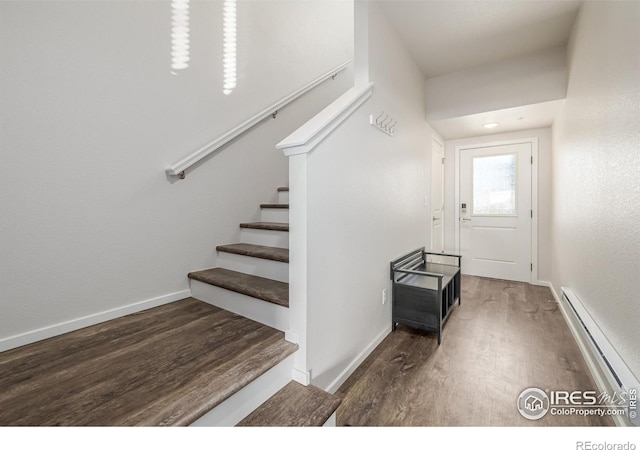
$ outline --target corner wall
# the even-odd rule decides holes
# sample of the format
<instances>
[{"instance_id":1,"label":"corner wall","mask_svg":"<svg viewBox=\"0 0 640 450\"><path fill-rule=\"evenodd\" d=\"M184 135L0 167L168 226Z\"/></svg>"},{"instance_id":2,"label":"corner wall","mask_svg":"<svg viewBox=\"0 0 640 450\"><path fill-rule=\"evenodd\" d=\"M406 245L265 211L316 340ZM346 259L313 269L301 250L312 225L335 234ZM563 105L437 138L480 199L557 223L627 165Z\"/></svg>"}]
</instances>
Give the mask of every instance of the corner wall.
<instances>
[{"instance_id":1,"label":"corner wall","mask_svg":"<svg viewBox=\"0 0 640 450\"><path fill-rule=\"evenodd\" d=\"M167 180L165 168L271 104L352 57L353 39L352 3L348 2L238 2L238 84L231 96L222 93L222 2L191 2L190 68L171 74L171 10L169 1L86 2L50 1L0 2L0 166L4 168L0 183L0 349L58 332L189 295L187 272L216 265L215 245L233 242L239 238L238 223L259 219L259 204L276 199L276 188L288 182L288 161L274 145L349 88L353 77L348 71L321 85L226 147L187 174L185 181Z\"/></svg>"},{"instance_id":2,"label":"corner wall","mask_svg":"<svg viewBox=\"0 0 640 450\"><path fill-rule=\"evenodd\" d=\"M640 296L637 291L640 274L640 184L638 176L640 169L640 2L585 2L581 7L568 47L569 75L567 98L553 127L553 217L552 240L553 287L560 296L561 286L572 289L635 376L640 380L640 353L638 347L640 340Z\"/></svg>"},{"instance_id":3,"label":"corner wall","mask_svg":"<svg viewBox=\"0 0 640 450\"><path fill-rule=\"evenodd\" d=\"M429 195L431 129L425 121L423 98L424 80L419 70L374 3L369 4L369 78L375 83L372 97L366 102L308 156L308 342L308 364L314 385L334 391L391 329L391 312L389 262L395 257L429 243L429 209L424 206L424 197ZM397 135L390 137L369 125L369 114L379 115L382 110L398 121ZM387 303L382 305L382 291L387 288Z\"/></svg>"}]
</instances>

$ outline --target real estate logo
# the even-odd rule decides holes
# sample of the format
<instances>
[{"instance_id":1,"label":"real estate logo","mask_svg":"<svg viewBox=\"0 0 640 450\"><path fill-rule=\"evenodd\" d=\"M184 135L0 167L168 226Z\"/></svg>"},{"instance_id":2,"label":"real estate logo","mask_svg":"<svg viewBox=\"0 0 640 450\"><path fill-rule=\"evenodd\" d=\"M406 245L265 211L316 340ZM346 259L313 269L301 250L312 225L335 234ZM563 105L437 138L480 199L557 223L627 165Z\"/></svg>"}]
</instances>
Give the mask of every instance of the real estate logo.
<instances>
[{"instance_id":1,"label":"real estate logo","mask_svg":"<svg viewBox=\"0 0 640 450\"><path fill-rule=\"evenodd\" d=\"M572 391L560 390L542 390L538 388L527 388L518 396L517 407L521 415L530 420L539 420L548 413L554 416L578 415L583 416L622 416L627 415L632 422L637 418L637 389L624 390L612 393L604 392L597 393L594 389L585 391L579 390Z\"/></svg>"},{"instance_id":2,"label":"real estate logo","mask_svg":"<svg viewBox=\"0 0 640 450\"><path fill-rule=\"evenodd\" d=\"M528 388L523 391L518 398L517 404L518 410L522 416L530 420L537 420L545 416L549 409L550 403L548 395L543 390L536 388Z\"/></svg>"}]
</instances>

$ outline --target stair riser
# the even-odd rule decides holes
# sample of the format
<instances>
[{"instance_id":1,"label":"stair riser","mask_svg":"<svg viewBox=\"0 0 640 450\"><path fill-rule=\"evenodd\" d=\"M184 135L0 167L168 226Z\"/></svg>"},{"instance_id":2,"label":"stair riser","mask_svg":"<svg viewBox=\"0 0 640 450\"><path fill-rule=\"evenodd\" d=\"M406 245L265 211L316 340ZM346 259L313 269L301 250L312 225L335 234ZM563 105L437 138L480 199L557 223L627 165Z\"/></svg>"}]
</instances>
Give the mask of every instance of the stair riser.
<instances>
[{"instance_id":1,"label":"stair riser","mask_svg":"<svg viewBox=\"0 0 640 450\"><path fill-rule=\"evenodd\" d=\"M278 203L283 204L288 204L289 202L289 193L288 191L284 191L282 192L278 192Z\"/></svg>"},{"instance_id":2,"label":"stair riser","mask_svg":"<svg viewBox=\"0 0 640 450\"><path fill-rule=\"evenodd\" d=\"M289 232L255 229L241 228L240 241L243 243L284 248L289 248Z\"/></svg>"},{"instance_id":3,"label":"stair riser","mask_svg":"<svg viewBox=\"0 0 640 450\"><path fill-rule=\"evenodd\" d=\"M218 266L227 269L245 273L288 283L289 265L286 263L247 256L218 251Z\"/></svg>"},{"instance_id":4,"label":"stair riser","mask_svg":"<svg viewBox=\"0 0 640 450\"><path fill-rule=\"evenodd\" d=\"M190 284L192 296L200 300L271 327L281 331L286 331L289 327L289 312L288 308L277 305L239 293L204 283L194 280L190 280Z\"/></svg>"},{"instance_id":5,"label":"stair riser","mask_svg":"<svg viewBox=\"0 0 640 450\"><path fill-rule=\"evenodd\" d=\"M191 426L234 426L290 381L295 359L295 353L285 359L258 378L249 384L190 425Z\"/></svg>"},{"instance_id":6,"label":"stair riser","mask_svg":"<svg viewBox=\"0 0 640 450\"><path fill-rule=\"evenodd\" d=\"M289 223L289 213L288 209L280 208L261 208L261 221L266 222L270 222Z\"/></svg>"}]
</instances>

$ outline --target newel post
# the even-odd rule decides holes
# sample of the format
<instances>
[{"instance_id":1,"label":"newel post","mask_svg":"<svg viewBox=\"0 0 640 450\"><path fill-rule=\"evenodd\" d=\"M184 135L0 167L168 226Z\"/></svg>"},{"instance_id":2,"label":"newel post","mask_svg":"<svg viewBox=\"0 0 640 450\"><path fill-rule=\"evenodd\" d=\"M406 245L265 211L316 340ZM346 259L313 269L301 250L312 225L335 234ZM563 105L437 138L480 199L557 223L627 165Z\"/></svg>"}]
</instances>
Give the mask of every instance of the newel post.
<instances>
[{"instance_id":1,"label":"newel post","mask_svg":"<svg viewBox=\"0 0 640 450\"><path fill-rule=\"evenodd\" d=\"M308 366L307 347L308 332L307 281L308 270L307 237L307 196L308 154L304 153L288 154L289 160L289 208L290 214L289 249L289 329L286 334L287 340L298 343L299 349L296 353L293 375L294 380L304 385L308 385L311 380L311 372Z\"/></svg>"}]
</instances>

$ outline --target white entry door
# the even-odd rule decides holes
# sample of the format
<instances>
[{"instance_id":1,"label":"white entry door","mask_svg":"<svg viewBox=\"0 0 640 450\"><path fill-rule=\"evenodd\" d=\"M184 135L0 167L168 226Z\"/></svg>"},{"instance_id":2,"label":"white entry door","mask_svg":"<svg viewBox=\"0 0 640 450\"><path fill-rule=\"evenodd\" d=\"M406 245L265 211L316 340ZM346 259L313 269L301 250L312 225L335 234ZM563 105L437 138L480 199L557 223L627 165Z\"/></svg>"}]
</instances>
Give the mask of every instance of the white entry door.
<instances>
[{"instance_id":1,"label":"white entry door","mask_svg":"<svg viewBox=\"0 0 640 450\"><path fill-rule=\"evenodd\" d=\"M444 149L443 144L433 139L431 153L431 193L430 197L431 213L431 250L441 252L444 247Z\"/></svg>"},{"instance_id":2,"label":"white entry door","mask_svg":"<svg viewBox=\"0 0 640 450\"><path fill-rule=\"evenodd\" d=\"M463 273L477 276L527 282L531 281L532 260L531 255L532 202L531 190L532 183L532 144L527 142L479 148L460 149L459 170L459 239Z\"/></svg>"}]
</instances>

